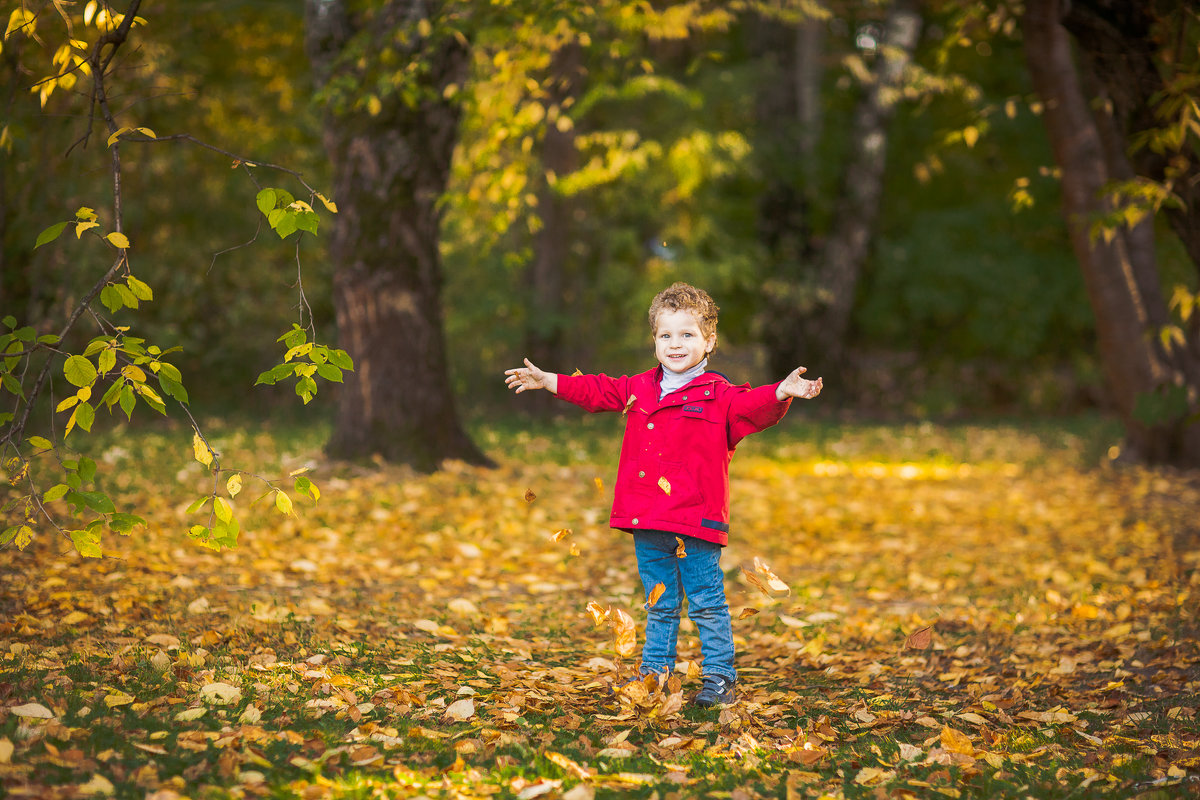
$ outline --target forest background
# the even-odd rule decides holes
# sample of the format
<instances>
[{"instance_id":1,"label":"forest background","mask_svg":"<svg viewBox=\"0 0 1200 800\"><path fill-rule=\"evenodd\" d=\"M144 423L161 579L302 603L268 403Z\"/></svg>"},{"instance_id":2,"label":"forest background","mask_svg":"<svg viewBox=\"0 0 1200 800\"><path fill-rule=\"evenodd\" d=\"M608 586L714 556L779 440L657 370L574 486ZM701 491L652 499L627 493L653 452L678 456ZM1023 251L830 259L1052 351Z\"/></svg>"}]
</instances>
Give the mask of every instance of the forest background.
<instances>
[{"instance_id":1,"label":"forest background","mask_svg":"<svg viewBox=\"0 0 1200 800\"><path fill-rule=\"evenodd\" d=\"M778 2L197 0L189 3L4 1L4 117L0 137L0 430L5 488L0 577L0 779L11 796L572 796L716 792L735 797L1112 796L1194 789L1200 746L1196 728L1196 472L1200 457L1200 315L1194 314L1200 258L1197 29L1193 4L1122 2ZM725 564L739 647L742 702L713 716L683 705L699 674L698 650L685 625L680 670L667 686L607 694L632 668L643 594L604 524L621 421L578 415L540 394L507 398L501 373L527 355L549 369L631 373L652 365L645 314L651 296L675 279L704 286L723 308L715 367L738 381L768 382L800 363L825 378L826 392L741 449L732 476L740 527Z\"/></svg>"}]
</instances>

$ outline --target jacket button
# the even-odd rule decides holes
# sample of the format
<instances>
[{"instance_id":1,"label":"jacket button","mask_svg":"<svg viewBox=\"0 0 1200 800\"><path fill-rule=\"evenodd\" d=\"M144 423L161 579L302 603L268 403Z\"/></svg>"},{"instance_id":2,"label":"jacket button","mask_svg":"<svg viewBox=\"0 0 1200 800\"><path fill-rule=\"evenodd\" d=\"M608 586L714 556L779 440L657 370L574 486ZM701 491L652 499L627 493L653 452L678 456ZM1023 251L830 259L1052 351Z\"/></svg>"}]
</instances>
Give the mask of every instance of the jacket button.
<instances>
[{"instance_id":1,"label":"jacket button","mask_svg":"<svg viewBox=\"0 0 1200 800\"><path fill-rule=\"evenodd\" d=\"M705 396L710 396L711 392L707 390L705 392Z\"/></svg>"},{"instance_id":2,"label":"jacket button","mask_svg":"<svg viewBox=\"0 0 1200 800\"><path fill-rule=\"evenodd\" d=\"M682 397L682 400L687 401L688 399L688 395L687 397L686 395Z\"/></svg>"},{"instance_id":3,"label":"jacket button","mask_svg":"<svg viewBox=\"0 0 1200 800\"><path fill-rule=\"evenodd\" d=\"M645 472L643 471L639 471L638 476L640 478L644 478L645 476Z\"/></svg>"},{"instance_id":4,"label":"jacket button","mask_svg":"<svg viewBox=\"0 0 1200 800\"><path fill-rule=\"evenodd\" d=\"M638 518L633 518L632 520L632 524L636 526L637 524L638 526L639 522Z\"/></svg>"},{"instance_id":5,"label":"jacket button","mask_svg":"<svg viewBox=\"0 0 1200 800\"><path fill-rule=\"evenodd\" d=\"M648 423L647 424L647 429L653 429L654 427L654 423L652 422Z\"/></svg>"}]
</instances>

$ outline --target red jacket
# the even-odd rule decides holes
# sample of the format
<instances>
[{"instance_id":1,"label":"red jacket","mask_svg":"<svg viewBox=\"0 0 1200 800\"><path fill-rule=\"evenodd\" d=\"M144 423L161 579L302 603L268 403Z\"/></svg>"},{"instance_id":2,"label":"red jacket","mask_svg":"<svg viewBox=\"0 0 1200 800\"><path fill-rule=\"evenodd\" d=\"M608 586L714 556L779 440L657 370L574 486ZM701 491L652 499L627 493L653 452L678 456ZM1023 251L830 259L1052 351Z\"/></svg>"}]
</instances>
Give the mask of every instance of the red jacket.
<instances>
[{"instance_id":1,"label":"red jacket","mask_svg":"<svg viewBox=\"0 0 1200 800\"><path fill-rule=\"evenodd\" d=\"M668 531L726 545L730 523L728 466L738 443L748 435L775 425L786 413L792 399L776 400L776 384L751 389L749 384L735 386L719 373L707 372L658 401L661 366L635 376L614 378L604 375L558 375L558 396L591 412L628 411L609 524L623 530L646 529Z\"/></svg>"}]
</instances>

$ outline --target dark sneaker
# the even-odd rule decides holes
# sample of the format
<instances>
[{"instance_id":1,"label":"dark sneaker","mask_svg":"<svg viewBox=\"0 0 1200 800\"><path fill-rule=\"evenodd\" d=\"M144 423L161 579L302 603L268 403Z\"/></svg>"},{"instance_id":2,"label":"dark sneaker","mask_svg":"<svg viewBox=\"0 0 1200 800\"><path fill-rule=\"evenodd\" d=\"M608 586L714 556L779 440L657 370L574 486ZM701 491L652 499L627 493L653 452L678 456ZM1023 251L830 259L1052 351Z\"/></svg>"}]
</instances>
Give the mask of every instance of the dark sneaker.
<instances>
[{"instance_id":1,"label":"dark sneaker","mask_svg":"<svg viewBox=\"0 0 1200 800\"><path fill-rule=\"evenodd\" d=\"M704 676L702 688L693 699L693 704L702 707L709 707L734 704L736 698L734 687L734 682L722 676L714 675L710 676Z\"/></svg>"}]
</instances>

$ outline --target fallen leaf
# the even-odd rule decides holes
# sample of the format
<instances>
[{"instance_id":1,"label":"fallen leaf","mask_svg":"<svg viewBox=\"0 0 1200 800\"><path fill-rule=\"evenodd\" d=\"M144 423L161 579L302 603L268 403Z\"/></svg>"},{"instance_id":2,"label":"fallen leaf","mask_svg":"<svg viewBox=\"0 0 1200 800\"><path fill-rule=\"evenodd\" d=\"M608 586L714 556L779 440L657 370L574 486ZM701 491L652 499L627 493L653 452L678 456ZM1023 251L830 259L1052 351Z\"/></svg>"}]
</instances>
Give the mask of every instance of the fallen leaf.
<instances>
[{"instance_id":1,"label":"fallen leaf","mask_svg":"<svg viewBox=\"0 0 1200 800\"><path fill-rule=\"evenodd\" d=\"M647 602L647 607L651 608L655 606L658 601L665 592L666 588L664 584L660 582L653 587L649 595Z\"/></svg>"},{"instance_id":2,"label":"fallen leaf","mask_svg":"<svg viewBox=\"0 0 1200 800\"><path fill-rule=\"evenodd\" d=\"M193 707L177 713L174 718L177 721L183 722L194 721L202 717L207 713L207 709L203 707Z\"/></svg>"},{"instance_id":3,"label":"fallen leaf","mask_svg":"<svg viewBox=\"0 0 1200 800\"><path fill-rule=\"evenodd\" d=\"M590 771L566 756L553 751L546 751L544 754L547 759L574 776L582 780L587 780L593 777Z\"/></svg>"},{"instance_id":4,"label":"fallen leaf","mask_svg":"<svg viewBox=\"0 0 1200 800\"><path fill-rule=\"evenodd\" d=\"M202 700L215 705L224 705L235 704L241 700L242 693L239 688L223 682L214 682L202 686L199 693Z\"/></svg>"},{"instance_id":5,"label":"fallen leaf","mask_svg":"<svg viewBox=\"0 0 1200 800\"><path fill-rule=\"evenodd\" d=\"M95 774L86 782L76 787L78 792L85 795L110 795L114 793L114 786L108 779L99 774Z\"/></svg>"},{"instance_id":6,"label":"fallen leaf","mask_svg":"<svg viewBox=\"0 0 1200 800\"><path fill-rule=\"evenodd\" d=\"M105 705L111 708L130 704L134 702L136 698L119 690L114 690L107 695L104 699Z\"/></svg>"},{"instance_id":7,"label":"fallen leaf","mask_svg":"<svg viewBox=\"0 0 1200 800\"><path fill-rule=\"evenodd\" d=\"M0 764L6 764L11 763L11 758L14 751L14 744L6 737L0 737Z\"/></svg>"},{"instance_id":8,"label":"fallen leaf","mask_svg":"<svg viewBox=\"0 0 1200 800\"><path fill-rule=\"evenodd\" d=\"M24 718L47 719L51 719L55 716L49 709L38 703L29 703L10 708L9 710L13 715Z\"/></svg>"},{"instance_id":9,"label":"fallen leaf","mask_svg":"<svg viewBox=\"0 0 1200 800\"><path fill-rule=\"evenodd\" d=\"M446 707L443 716L446 718L458 721L464 721L474 716L475 712L475 706L472 698L466 697L455 701Z\"/></svg>"},{"instance_id":10,"label":"fallen leaf","mask_svg":"<svg viewBox=\"0 0 1200 800\"><path fill-rule=\"evenodd\" d=\"M948 726L944 726L940 735L940 741L943 749L948 752L961 754L974 757L975 749L969 737L965 734Z\"/></svg>"}]
</instances>

